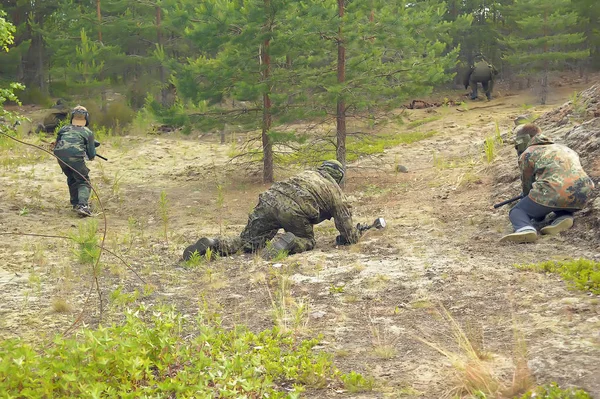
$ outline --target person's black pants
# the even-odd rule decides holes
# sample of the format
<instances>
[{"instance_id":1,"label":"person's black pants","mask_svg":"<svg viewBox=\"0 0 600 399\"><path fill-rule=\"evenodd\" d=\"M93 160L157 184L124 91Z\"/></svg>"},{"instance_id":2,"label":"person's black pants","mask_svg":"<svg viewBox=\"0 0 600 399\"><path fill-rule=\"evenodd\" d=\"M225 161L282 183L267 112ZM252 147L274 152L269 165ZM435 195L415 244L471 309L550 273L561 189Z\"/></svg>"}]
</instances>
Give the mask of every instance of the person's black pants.
<instances>
[{"instance_id":1,"label":"person's black pants","mask_svg":"<svg viewBox=\"0 0 600 399\"><path fill-rule=\"evenodd\" d=\"M541 221L550 213L554 212L557 218L563 216L570 216L579 209L561 208L553 208L538 204L532 200L527 196L520 200L517 205L510 210L509 217L515 231L525 227L529 227L533 228L531 221L532 218L537 221Z\"/></svg>"}]
</instances>

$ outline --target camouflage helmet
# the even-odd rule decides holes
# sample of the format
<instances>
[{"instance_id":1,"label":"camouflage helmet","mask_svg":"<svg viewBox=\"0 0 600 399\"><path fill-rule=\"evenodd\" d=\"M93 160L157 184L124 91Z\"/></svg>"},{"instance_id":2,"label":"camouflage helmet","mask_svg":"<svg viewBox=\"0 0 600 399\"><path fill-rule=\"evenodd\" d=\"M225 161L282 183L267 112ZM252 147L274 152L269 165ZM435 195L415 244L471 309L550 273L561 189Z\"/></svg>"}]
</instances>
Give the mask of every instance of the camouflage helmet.
<instances>
[{"instance_id":1,"label":"camouflage helmet","mask_svg":"<svg viewBox=\"0 0 600 399\"><path fill-rule=\"evenodd\" d=\"M516 128L515 129L516 136L514 142L516 151L519 156L526 150L530 143L532 138L541 132L540 128L533 124L524 124L526 125L521 125Z\"/></svg>"},{"instance_id":2,"label":"camouflage helmet","mask_svg":"<svg viewBox=\"0 0 600 399\"><path fill-rule=\"evenodd\" d=\"M339 161L335 160L327 160L322 163L318 170L324 171L330 175L339 185L345 177L345 171L343 165Z\"/></svg>"},{"instance_id":3,"label":"camouflage helmet","mask_svg":"<svg viewBox=\"0 0 600 399\"><path fill-rule=\"evenodd\" d=\"M88 126L89 124L89 114L86 108L80 105L78 105L72 110L71 114L70 123L74 125L81 126Z\"/></svg>"}]
</instances>

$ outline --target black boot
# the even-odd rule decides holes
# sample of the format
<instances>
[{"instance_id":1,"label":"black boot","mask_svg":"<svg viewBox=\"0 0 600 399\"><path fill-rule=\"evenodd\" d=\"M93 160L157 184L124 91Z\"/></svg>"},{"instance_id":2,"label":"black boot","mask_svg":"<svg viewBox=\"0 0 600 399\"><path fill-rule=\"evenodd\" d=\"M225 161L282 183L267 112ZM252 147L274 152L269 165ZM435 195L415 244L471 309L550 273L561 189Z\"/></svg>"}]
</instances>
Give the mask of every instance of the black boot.
<instances>
[{"instance_id":1,"label":"black boot","mask_svg":"<svg viewBox=\"0 0 600 399\"><path fill-rule=\"evenodd\" d=\"M199 239L196 243L186 248L183 253L183 259L187 261L191 258L194 253L196 252L201 256L205 254L209 248L214 249L216 243L215 240L206 237L202 237L204 238Z\"/></svg>"},{"instance_id":2,"label":"black boot","mask_svg":"<svg viewBox=\"0 0 600 399\"><path fill-rule=\"evenodd\" d=\"M286 232L278 238L270 242L272 244L268 246L263 253L262 257L266 260L270 260L274 258L283 251L287 251L288 252L294 248L296 236L290 232Z\"/></svg>"}]
</instances>

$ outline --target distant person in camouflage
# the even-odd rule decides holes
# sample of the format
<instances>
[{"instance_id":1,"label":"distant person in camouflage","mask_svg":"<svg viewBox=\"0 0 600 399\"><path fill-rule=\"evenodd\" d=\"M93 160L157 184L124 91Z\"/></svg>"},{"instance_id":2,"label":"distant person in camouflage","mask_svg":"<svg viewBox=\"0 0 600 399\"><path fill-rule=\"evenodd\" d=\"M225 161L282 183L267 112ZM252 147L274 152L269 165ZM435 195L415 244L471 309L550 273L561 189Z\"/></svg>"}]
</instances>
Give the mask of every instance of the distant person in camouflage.
<instances>
[{"instance_id":1,"label":"distant person in camouflage","mask_svg":"<svg viewBox=\"0 0 600 399\"><path fill-rule=\"evenodd\" d=\"M42 124L39 124L36 133L43 131L49 133L53 133L58 125L64 120L66 120L69 114L69 110L68 108L62 99L59 99L54 106L52 106L50 113L45 117Z\"/></svg>"},{"instance_id":2,"label":"distant person in camouflage","mask_svg":"<svg viewBox=\"0 0 600 399\"><path fill-rule=\"evenodd\" d=\"M92 131L86 127L89 125L89 114L86 108L80 106L76 106L71 113L70 124L64 126L58 131L56 140L53 151L59 160L59 164L63 172L67 177L67 182L70 195L70 202L74 210L82 216L92 216L89 204L89 200L91 188L89 181L89 170L86 165L85 160L86 155L89 160L93 160L96 155L95 147L96 143Z\"/></svg>"},{"instance_id":3,"label":"distant person in camouflage","mask_svg":"<svg viewBox=\"0 0 600 399\"><path fill-rule=\"evenodd\" d=\"M543 234L557 234L572 227L573 223L573 212L583 209L594 187L594 183L585 172L582 167L576 152L565 146L553 143L548 137L544 136L535 124L526 124L518 131L515 140L515 148L519 157L519 164L521 172L522 192L524 196L510 212L509 217L515 232L501 238L501 242L534 242L538 239L537 231L533 226L531 220L542 221L549 213L554 212L555 218L553 222L539 231Z\"/></svg>"},{"instance_id":4,"label":"distant person in camouflage","mask_svg":"<svg viewBox=\"0 0 600 399\"><path fill-rule=\"evenodd\" d=\"M186 248L183 254L185 260L190 259L196 250L199 255L204 255L209 248L222 255L233 254L241 250L245 252L253 252L263 248L275 237L279 229L283 228L285 232L281 237L271 242L268 249L264 254L265 258L270 258L281 251L286 251L290 254L312 250L315 245L313 225L332 218L339 233L336 239L337 245L345 245L357 243L360 236L359 230L353 225L350 209L346 202L339 184L344 177L345 172L343 166L336 160L325 161L316 171L305 171L287 180L275 183L270 189L260 195L258 204L249 216L248 223L238 238L202 238L193 245Z\"/></svg>"},{"instance_id":5,"label":"distant person in camouflage","mask_svg":"<svg viewBox=\"0 0 600 399\"><path fill-rule=\"evenodd\" d=\"M494 78L498 73L497 69L491 64L486 61L483 56L479 55L475 57L475 64L470 69L465 77L464 84L466 90L470 85L471 89L471 94L470 98L475 101L478 97L478 85L480 82L488 100L492 100L492 92L494 84Z\"/></svg>"}]
</instances>

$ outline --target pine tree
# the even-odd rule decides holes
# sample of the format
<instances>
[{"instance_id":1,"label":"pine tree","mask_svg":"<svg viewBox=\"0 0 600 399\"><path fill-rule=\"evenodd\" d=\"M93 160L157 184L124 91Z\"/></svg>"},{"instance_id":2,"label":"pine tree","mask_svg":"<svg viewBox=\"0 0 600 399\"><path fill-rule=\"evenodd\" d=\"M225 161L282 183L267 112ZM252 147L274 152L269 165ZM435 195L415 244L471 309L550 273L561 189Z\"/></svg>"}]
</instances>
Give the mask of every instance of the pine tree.
<instances>
[{"instance_id":1,"label":"pine tree","mask_svg":"<svg viewBox=\"0 0 600 399\"><path fill-rule=\"evenodd\" d=\"M287 2L282 0L251 0L243 1L235 0L218 2L210 1L202 1L198 10L201 19L190 33L190 39L196 41L203 54L183 70L178 72L174 80L179 94L197 104L206 101L216 106L223 106L225 101L234 101L252 104L252 114L255 118L245 114L248 128L261 126L262 159L263 163L263 182L273 182L274 159L272 129L274 113L272 98L276 83L288 84L280 79L274 83L274 70L280 66L273 64L273 55L285 54L286 40L281 40L279 28L284 17ZM281 78L281 74L275 74L277 78Z\"/></svg>"},{"instance_id":2,"label":"pine tree","mask_svg":"<svg viewBox=\"0 0 600 399\"><path fill-rule=\"evenodd\" d=\"M575 33L578 22L578 16L576 12L570 10L570 0L528 0L530 1L515 4L507 9L507 13L515 22L514 30L501 42L509 49L503 58L510 63L532 72L541 73L541 103L546 104L548 89L548 72L559 68L568 60L576 60L585 58L589 56L589 49L576 49L574 46L581 44L585 39L582 33Z\"/></svg>"},{"instance_id":3,"label":"pine tree","mask_svg":"<svg viewBox=\"0 0 600 399\"><path fill-rule=\"evenodd\" d=\"M17 83L11 83L8 88L0 87L0 117L3 122L7 121L11 122L14 116L13 114L5 110L3 106L6 101L13 101L18 102L13 90L25 88L23 86ZM8 46L12 44L14 40L15 27L5 19L6 13L0 9L0 52L6 51L10 50ZM4 132L7 126L3 123L0 123L0 132Z\"/></svg>"},{"instance_id":4,"label":"pine tree","mask_svg":"<svg viewBox=\"0 0 600 399\"><path fill-rule=\"evenodd\" d=\"M586 46L590 49L592 65L599 70L600 66L600 8L597 0L571 0L580 18L582 31L586 38Z\"/></svg>"},{"instance_id":5,"label":"pine tree","mask_svg":"<svg viewBox=\"0 0 600 399\"><path fill-rule=\"evenodd\" d=\"M310 93L307 104L313 104L313 108L335 116L336 124L336 157L344 165L347 159L345 146L348 118L364 116L377 110L385 112L398 106L409 97L429 93L435 85L447 81L452 75L451 70L456 62L457 51L449 48L448 44L451 40L449 33L454 23L464 23L465 17L449 24L443 21L445 10L444 5L434 1L408 2L400 0L395 1L373 0L369 2L348 2L340 0L328 4L318 1L307 1L299 12L302 17L297 19L300 23L292 28L296 35L289 40L293 43L300 43L303 50L296 55L293 68L299 71L299 83L305 93Z\"/></svg>"}]
</instances>

